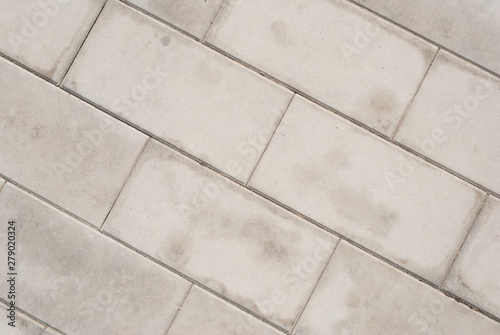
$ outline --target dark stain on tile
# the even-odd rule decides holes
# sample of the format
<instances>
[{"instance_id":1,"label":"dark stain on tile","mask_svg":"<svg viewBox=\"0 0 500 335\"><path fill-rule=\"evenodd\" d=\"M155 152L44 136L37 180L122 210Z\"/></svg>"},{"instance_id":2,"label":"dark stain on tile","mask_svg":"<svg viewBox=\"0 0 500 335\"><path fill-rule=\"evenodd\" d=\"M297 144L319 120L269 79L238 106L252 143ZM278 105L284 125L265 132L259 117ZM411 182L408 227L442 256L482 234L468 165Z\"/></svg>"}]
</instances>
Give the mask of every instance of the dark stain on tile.
<instances>
[{"instance_id":1,"label":"dark stain on tile","mask_svg":"<svg viewBox=\"0 0 500 335\"><path fill-rule=\"evenodd\" d=\"M165 47L169 45L171 40L170 41L170 37L166 36L165 36L160 39L160 43L161 43L163 47Z\"/></svg>"},{"instance_id":2,"label":"dark stain on tile","mask_svg":"<svg viewBox=\"0 0 500 335\"><path fill-rule=\"evenodd\" d=\"M282 45L289 45L291 41L288 35L288 29L284 22L280 21L276 21L271 24L271 27L272 35L275 41Z\"/></svg>"},{"instance_id":3,"label":"dark stain on tile","mask_svg":"<svg viewBox=\"0 0 500 335\"><path fill-rule=\"evenodd\" d=\"M394 95L386 92L380 92L371 97L369 102L369 106L374 110L379 113L385 114L394 112L395 106L397 105L397 101Z\"/></svg>"}]
</instances>

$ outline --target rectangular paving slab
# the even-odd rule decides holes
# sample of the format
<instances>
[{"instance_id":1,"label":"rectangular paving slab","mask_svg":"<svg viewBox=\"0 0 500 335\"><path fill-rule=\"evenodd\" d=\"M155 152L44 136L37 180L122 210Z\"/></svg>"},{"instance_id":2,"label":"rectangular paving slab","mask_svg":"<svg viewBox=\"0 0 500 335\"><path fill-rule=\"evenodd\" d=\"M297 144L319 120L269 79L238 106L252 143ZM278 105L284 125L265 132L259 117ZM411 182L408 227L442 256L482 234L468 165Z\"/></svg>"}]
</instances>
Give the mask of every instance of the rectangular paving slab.
<instances>
[{"instance_id":1,"label":"rectangular paving slab","mask_svg":"<svg viewBox=\"0 0 500 335\"><path fill-rule=\"evenodd\" d=\"M2 1L3 9L0 13L0 52L33 70L54 82L60 82L78 51L99 12L105 0L80 0L76 1L60 0L24 0L22 1Z\"/></svg>"},{"instance_id":2,"label":"rectangular paving slab","mask_svg":"<svg viewBox=\"0 0 500 335\"><path fill-rule=\"evenodd\" d=\"M289 330L306 301L337 242L336 238L265 200L239 185L205 168L163 145L151 140L103 227L104 231L116 237L278 325Z\"/></svg>"},{"instance_id":3,"label":"rectangular paving slab","mask_svg":"<svg viewBox=\"0 0 500 335\"><path fill-rule=\"evenodd\" d=\"M426 77L400 129L396 135L395 140L407 147L428 157L451 170L500 195L500 79L446 52L441 51Z\"/></svg>"},{"instance_id":4,"label":"rectangular paving slab","mask_svg":"<svg viewBox=\"0 0 500 335\"><path fill-rule=\"evenodd\" d=\"M453 266L447 279L444 284L444 288L485 310L500 319L500 264L498 260L498 255L500 255L500 200L492 197L490 197L481 212L477 221L460 252Z\"/></svg>"},{"instance_id":5,"label":"rectangular paving slab","mask_svg":"<svg viewBox=\"0 0 500 335\"><path fill-rule=\"evenodd\" d=\"M424 75L437 50L428 43L389 24L344 1L338 0L257 0L253 1L237 0L228 0L219 14L207 36L207 42L280 80L296 89L387 136L392 134Z\"/></svg>"},{"instance_id":6,"label":"rectangular paving slab","mask_svg":"<svg viewBox=\"0 0 500 335\"><path fill-rule=\"evenodd\" d=\"M500 74L500 60L498 56L500 52L500 15L500 2L493 0L463 0L445 1L423 0L418 1L408 0L353 0L360 4L402 25L487 68Z\"/></svg>"},{"instance_id":7,"label":"rectangular paving slab","mask_svg":"<svg viewBox=\"0 0 500 335\"><path fill-rule=\"evenodd\" d=\"M149 18L124 5L109 0L63 84L68 89L99 105L181 149L212 165L242 182L246 182L290 101L293 94L208 48Z\"/></svg>"},{"instance_id":8,"label":"rectangular paving slab","mask_svg":"<svg viewBox=\"0 0 500 335\"><path fill-rule=\"evenodd\" d=\"M249 335L284 335L281 332L230 304L221 299L214 296L194 286L191 290L179 313L167 334L168 335L191 335L195 334L212 335L230 334Z\"/></svg>"},{"instance_id":9,"label":"rectangular paving slab","mask_svg":"<svg viewBox=\"0 0 500 335\"><path fill-rule=\"evenodd\" d=\"M136 0L124 0L129 3L185 31L199 39L203 38L209 27L223 3L223 0Z\"/></svg>"},{"instance_id":10,"label":"rectangular paving slab","mask_svg":"<svg viewBox=\"0 0 500 335\"><path fill-rule=\"evenodd\" d=\"M147 140L146 136L28 72L0 58L0 99L2 103L0 128L0 173L72 213L96 225L101 225L113 202Z\"/></svg>"},{"instance_id":11,"label":"rectangular paving slab","mask_svg":"<svg viewBox=\"0 0 500 335\"><path fill-rule=\"evenodd\" d=\"M18 292L15 304L27 312L68 334L164 334L172 321L189 288L189 282L128 249L86 225L47 205L30 195L8 184L0 193L0 222L5 223L15 219L17 275L16 285ZM7 281L2 279L0 286L0 296L5 299L9 290ZM0 236L1 241L7 241L7 229L1 229ZM0 255L3 259L7 259L6 248L1 248Z\"/></svg>"},{"instance_id":12,"label":"rectangular paving slab","mask_svg":"<svg viewBox=\"0 0 500 335\"><path fill-rule=\"evenodd\" d=\"M294 98L292 103L250 181L250 186L341 234L376 252L394 262L437 284L443 280L484 199L485 194L448 173L431 165L386 141L324 109L301 98Z\"/></svg>"},{"instance_id":13,"label":"rectangular paving slab","mask_svg":"<svg viewBox=\"0 0 500 335\"><path fill-rule=\"evenodd\" d=\"M426 285L352 246L342 240L337 248L329 264L298 323L294 335L325 334L479 334L485 335L500 334L500 325Z\"/></svg>"}]
</instances>

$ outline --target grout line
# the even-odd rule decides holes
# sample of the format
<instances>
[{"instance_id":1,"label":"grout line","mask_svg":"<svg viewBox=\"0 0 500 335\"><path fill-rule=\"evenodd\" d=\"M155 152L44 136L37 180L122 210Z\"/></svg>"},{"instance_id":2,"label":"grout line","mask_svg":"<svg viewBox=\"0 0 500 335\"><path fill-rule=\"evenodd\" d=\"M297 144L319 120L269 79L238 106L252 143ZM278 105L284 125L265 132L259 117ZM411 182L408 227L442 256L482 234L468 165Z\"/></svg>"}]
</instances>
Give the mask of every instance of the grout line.
<instances>
[{"instance_id":1,"label":"grout line","mask_svg":"<svg viewBox=\"0 0 500 335\"><path fill-rule=\"evenodd\" d=\"M151 139L149 136L131 168L130 172L129 173L125 179L110 208L108 212L98 230L102 231L104 225L113 208L130 178L137 164Z\"/></svg>"},{"instance_id":2,"label":"grout line","mask_svg":"<svg viewBox=\"0 0 500 335\"><path fill-rule=\"evenodd\" d=\"M444 284L448 277L461 251L469 237L471 232L476 225L477 222L479 217L489 197L489 193L488 195L487 193L478 211L472 221L472 223L466 235L457 252L446 273L446 274L439 287L441 289L443 288Z\"/></svg>"},{"instance_id":3,"label":"grout line","mask_svg":"<svg viewBox=\"0 0 500 335\"><path fill-rule=\"evenodd\" d=\"M0 187L0 194L1 192L6 184L7 184L7 181L4 181L2 185Z\"/></svg>"},{"instance_id":4,"label":"grout line","mask_svg":"<svg viewBox=\"0 0 500 335\"><path fill-rule=\"evenodd\" d=\"M209 26L202 38L201 40L202 44L205 40L208 34L214 23L218 17L220 13L221 12L223 7L227 2L227 0L223 0L217 12L214 17L211 21Z\"/></svg>"},{"instance_id":5,"label":"grout line","mask_svg":"<svg viewBox=\"0 0 500 335\"><path fill-rule=\"evenodd\" d=\"M194 284L192 282L185 296L177 310L170 324L165 333L165 335L167 335L175 321L178 315L181 311L184 305L184 304L188 297L191 291Z\"/></svg>"},{"instance_id":6,"label":"grout line","mask_svg":"<svg viewBox=\"0 0 500 335\"><path fill-rule=\"evenodd\" d=\"M290 332L290 334L292 334L296 328L307 306L322 278L332 259L334 254L342 240L343 239L339 239L325 265L312 290L295 321L293 326Z\"/></svg>"},{"instance_id":7,"label":"grout line","mask_svg":"<svg viewBox=\"0 0 500 335\"><path fill-rule=\"evenodd\" d=\"M21 68L28 72L45 81L57 87L57 82L56 82L50 78L40 73L39 73L25 65L6 55L1 52L0 53L0 57L4 59L7 62L12 63L12 64Z\"/></svg>"},{"instance_id":8,"label":"grout line","mask_svg":"<svg viewBox=\"0 0 500 335\"><path fill-rule=\"evenodd\" d=\"M54 327L45 322L28 312L21 308L16 304L16 305L15 309L21 311L21 313L28 317L29 318L41 324L46 327L44 328L40 334L40 335L44 335L46 330L49 328L53 329L59 332L64 335L66 335L67 334ZM8 305L9 305L9 302L2 297L0 297L0 301Z\"/></svg>"},{"instance_id":9,"label":"grout line","mask_svg":"<svg viewBox=\"0 0 500 335\"><path fill-rule=\"evenodd\" d=\"M412 97L410 102L409 102L405 111L400 119L399 123L398 123L394 132L390 139L391 142L393 142L396 135L400 128L404 122L408 113L409 113L410 109L412 106L414 101L418 94L421 87L427 76L439 53L440 49L441 48L438 48L425 73L422 79L419 84L415 93Z\"/></svg>"},{"instance_id":10,"label":"grout line","mask_svg":"<svg viewBox=\"0 0 500 335\"><path fill-rule=\"evenodd\" d=\"M500 78L500 74L462 55L457 52L452 50L445 46L407 27L388 17L383 15L360 3L352 0L343 0L344 2L354 6L369 14L382 20L383 21L417 37L430 44L446 51L454 55L464 61L470 63L488 73L496 77L496 78Z\"/></svg>"},{"instance_id":11,"label":"grout line","mask_svg":"<svg viewBox=\"0 0 500 335\"><path fill-rule=\"evenodd\" d=\"M79 54L81 50L92 30L94 26L101 14L108 0L105 0L103 5L102 6L90 28L87 33L80 46L74 56L72 60L66 70L62 78L58 84L56 86L60 87L61 86L71 67Z\"/></svg>"},{"instance_id":12,"label":"grout line","mask_svg":"<svg viewBox=\"0 0 500 335\"><path fill-rule=\"evenodd\" d=\"M286 114L296 94L294 93L291 98L284 111L268 142L265 147L261 155L251 173L245 185L243 186L247 187L252 177L264 155L273 138Z\"/></svg>"}]
</instances>

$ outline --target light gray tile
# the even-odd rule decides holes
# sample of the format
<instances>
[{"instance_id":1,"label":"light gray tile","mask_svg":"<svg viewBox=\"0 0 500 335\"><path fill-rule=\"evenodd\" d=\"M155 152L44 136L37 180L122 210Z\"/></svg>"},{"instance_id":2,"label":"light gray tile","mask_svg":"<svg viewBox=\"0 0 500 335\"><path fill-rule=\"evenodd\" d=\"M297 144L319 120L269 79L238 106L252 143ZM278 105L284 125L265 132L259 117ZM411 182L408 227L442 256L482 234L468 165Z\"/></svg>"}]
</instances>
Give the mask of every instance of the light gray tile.
<instances>
[{"instance_id":1,"label":"light gray tile","mask_svg":"<svg viewBox=\"0 0 500 335\"><path fill-rule=\"evenodd\" d=\"M450 291L481 308L500 318L500 266L497 255L500 255L500 200L490 197L485 205L477 221L452 268L450 273L443 287Z\"/></svg>"},{"instance_id":2,"label":"light gray tile","mask_svg":"<svg viewBox=\"0 0 500 335\"><path fill-rule=\"evenodd\" d=\"M493 76L445 52L441 52L426 77L400 129L395 137L396 141L426 156L450 169L495 192L500 195L500 79Z\"/></svg>"},{"instance_id":3,"label":"light gray tile","mask_svg":"<svg viewBox=\"0 0 500 335\"><path fill-rule=\"evenodd\" d=\"M0 195L0 221L16 220L17 269L17 305L27 312L68 334L164 334L189 288L189 282L126 248L95 230L50 207L11 185L7 185ZM0 286L0 295L3 299L7 290L7 282L2 280ZM7 229L1 229L0 241L7 241ZM6 260L6 248L1 248L0 254Z\"/></svg>"},{"instance_id":4,"label":"light gray tile","mask_svg":"<svg viewBox=\"0 0 500 335\"><path fill-rule=\"evenodd\" d=\"M147 0L124 0L130 3L179 28L193 35L199 39L202 39L207 31L212 21L215 17L223 1L224 0Z\"/></svg>"},{"instance_id":5,"label":"light gray tile","mask_svg":"<svg viewBox=\"0 0 500 335\"><path fill-rule=\"evenodd\" d=\"M51 328L47 328L42 335L61 335L63 334Z\"/></svg>"},{"instance_id":6,"label":"light gray tile","mask_svg":"<svg viewBox=\"0 0 500 335\"><path fill-rule=\"evenodd\" d=\"M393 132L417 88L437 50L429 44L343 1L337 0L321 0L317 1L301 0L258 0L254 1L228 0L209 32L208 42L324 103L388 136Z\"/></svg>"},{"instance_id":7,"label":"light gray tile","mask_svg":"<svg viewBox=\"0 0 500 335\"><path fill-rule=\"evenodd\" d=\"M375 258L344 242L341 242L308 304L293 335L326 334L340 334L344 335L355 334L482 334L487 335L500 334L500 324L491 320L448 297L436 290L395 269Z\"/></svg>"},{"instance_id":8,"label":"light gray tile","mask_svg":"<svg viewBox=\"0 0 500 335\"><path fill-rule=\"evenodd\" d=\"M493 0L465 0L443 1L423 0L419 1L405 0L353 0L414 31L479 64L500 74L500 60L498 56L500 52L500 15L500 2Z\"/></svg>"},{"instance_id":9,"label":"light gray tile","mask_svg":"<svg viewBox=\"0 0 500 335\"><path fill-rule=\"evenodd\" d=\"M46 0L42 1L32 0L17 1L1 0L0 5L3 9L0 13L0 52L32 69L44 76L56 82L60 81L84 40L105 0L81 0L77 1L61 0Z\"/></svg>"},{"instance_id":10,"label":"light gray tile","mask_svg":"<svg viewBox=\"0 0 500 335\"><path fill-rule=\"evenodd\" d=\"M200 334L209 335L232 334L261 335L284 335L282 333L263 322L222 300L204 291L197 287L193 287L167 335L185 335Z\"/></svg>"},{"instance_id":11,"label":"light gray tile","mask_svg":"<svg viewBox=\"0 0 500 335\"><path fill-rule=\"evenodd\" d=\"M5 310L10 307L2 302L1 301L0 306L2 313L3 318L0 323L0 334L5 335L40 335L44 329L45 326L30 318L19 311L15 310L14 320L9 319L10 311L5 312ZM9 323L12 323L13 326L9 325Z\"/></svg>"},{"instance_id":12,"label":"light gray tile","mask_svg":"<svg viewBox=\"0 0 500 335\"><path fill-rule=\"evenodd\" d=\"M301 98L295 98L257 168L249 185L288 206L429 280L440 284L468 231L485 195L457 178L433 166L380 138Z\"/></svg>"},{"instance_id":13,"label":"light gray tile","mask_svg":"<svg viewBox=\"0 0 500 335\"><path fill-rule=\"evenodd\" d=\"M148 18L121 4L109 1L65 80L64 86L126 119L241 181L246 182L270 138L291 98L292 93L218 54L212 50Z\"/></svg>"},{"instance_id":14,"label":"light gray tile","mask_svg":"<svg viewBox=\"0 0 500 335\"><path fill-rule=\"evenodd\" d=\"M4 186L5 180L4 179L0 178L0 191L1 191L3 184Z\"/></svg>"},{"instance_id":15,"label":"light gray tile","mask_svg":"<svg viewBox=\"0 0 500 335\"><path fill-rule=\"evenodd\" d=\"M152 141L147 147L104 225L105 231L146 253L284 328L290 328L311 291L336 243L337 239L245 189L162 145Z\"/></svg>"},{"instance_id":16,"label":"light gray tile","mask_svg":"<svg viewBox=\"0 0 500 335\"><path fill-rule=\"evenodd\" d=\"M0 98L2 105L0 112L0 173L67 210L96 225L100 225L104 219L138 156L145 144L147 137L142 134L24 70L0 58Z\"/></svg>"}]
</instances>

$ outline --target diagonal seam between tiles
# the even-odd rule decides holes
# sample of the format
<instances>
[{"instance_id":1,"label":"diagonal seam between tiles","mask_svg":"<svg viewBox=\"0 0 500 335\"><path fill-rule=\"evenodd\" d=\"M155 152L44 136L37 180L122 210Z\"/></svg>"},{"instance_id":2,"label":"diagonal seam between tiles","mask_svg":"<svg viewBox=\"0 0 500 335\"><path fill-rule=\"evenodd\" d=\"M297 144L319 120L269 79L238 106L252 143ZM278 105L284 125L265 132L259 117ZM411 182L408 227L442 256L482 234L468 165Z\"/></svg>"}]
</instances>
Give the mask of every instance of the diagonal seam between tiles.
<instances>
[{"instance_id":1,"label":"diagonal seam between tiles","mask_svg":"<svg viewBox=\"0 0 500 335\"><path fill-rule=\"evenodd\" d=\"M422 85L426 78L436 59L440 51L440 48L438 48L425 73L418 86L416 91L415 92L412 96L411 100L408 104L406 109L399 121L397 125L395 130L390 138L390 141L393 142L396 135L406 118L406 117L410 110L416 97L419 92Z\"/></svg>"},{"instance_id":2,"label":"diagonal seam between tiles","mask_svg":"<svg viewBox=\"0 0 500 335\"><path fill-rule=\"evenodd\" d=\"M440 285L439 288L442 289L444 284L446 281L457 259L471 232L476 225L477 222L489 197L489 193L488 195L487 193L478 211L472 221L472 223L467 233L456 254L447 271L445 276Z\"/></svg>"},{"instance_id":3,"label":"diagonal seam between tiles","mask_svg":"<svg viewBox=\"0 0 500 335\"><path fill-rule=\"evenodd\" d=\"M180 305L181 306L178 306L177 310L164 335L168 335L168 334L178 315L181 311L184 305L184 304L188 297L192 289L194 284L192 282L185 296Z\"/></svg>"},{"instance_id":4,"label":"diagonal seam between tiles","mask_svg":"<svg viewBox=\"0 0 500 335\"><path fill-rule=\"evenodd\" d=\"M70 69L80 52L80 51L85 43L92 30L94 26L101 14L108 1L109 0L105 0L103 4L93 22L85 37L79 47L73 58L65 71L63 76L57 86L59 86L59 88L67 75Z\"/></svg>"},{"instance_id":5,"label":"diagonal seam between tiles","mask_svg":"<svg viewBox=\"0 0 500 335\"><path fill-rule=\"evenodd\" d=\"M378 18L407 32L417 37L422 39L427 42L454 55L462 60L472 64L478 67L492 75L496 77L496 78L500 78L500 74L466 57L427 37L385 16L361 4L350 0L343 0L344 2L349 4L369 14Z\"/></svg>"},{"instance_id":6,"label":"diagonal seam between tiles","mask_svg":"<svg viewBox=\"0 0 500 335\"><path fill-rule=\"evenodd\" d=\"M127 183L134 171L136 166L145 150L147 146L151 139L151 137L148 137L142 149L138 155L127 176L121 186L116 196L109 209L109 210L104 219L98 230L101 232L107 219L114 207L116 203Z\"/></svg>"},{"instance_id":7,"label":"diagonal seam between tiles","mask_svg":"<svg viewBox=\"0 0 500 335\"><path fill-rule=\"evenodd\" d=\"M212 19L208 28L203 36L202 40L201 38L202 43L204 42L206 38L214 23L219 16L224 6L227 2L229 0L223 0L218 10L213 19Z\"/></svg>"},{"instance_id":8,"label":"diagonal seam between tiles","mask_svg":"<svg viewBox=\"0 0 500 335\"><path fill-rule=\"evenodd\" d=\"M294 93L286 106L282 115L270 138L269 139L263 151L253 169L250 175L250 176L245 184L246 188L250 182L252 177L264 155L273 138L286 114L296 94Z\"/></svg>"},{"instance_id":9,"label":"diagonal seam between tiles","mask_svg":"<svg viewBox=\"0 0 500 335\"><path fill-rule=\"evenodd\" d=\"M44 328L40 334L45 334L47 328L50 328L55 330L59 332L64 335L66 335L67 334L63 332L33 315L24 310L21 306L20 308L16 303L16 310L18 310L20 311L25 315L32 319L46 327ZM0 297L0 301L8 305L10 303L4 299L5 298Z\"/></svg>"},{"instance_id":10,"label":"diagonal seam between tiles","mask_svg":"<svg viewBox=\"0 0 500 335\"><path fill-rule=\"evenodd\" d=\"M311 292L297 317L291 330L290 333L291 334L294 332L299 322L301 317L305 310L310 300L321 280L324 274L332 259L334 254L342 240L343 239L339 239L326 263Z\"/></svg>"}]
</instances>

